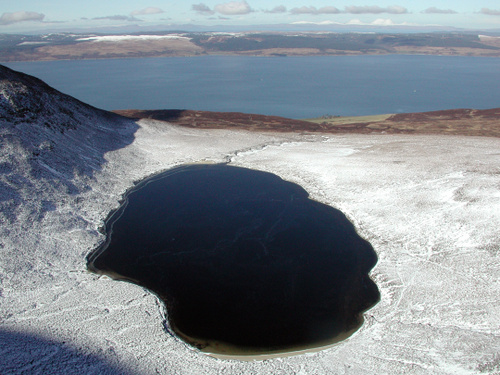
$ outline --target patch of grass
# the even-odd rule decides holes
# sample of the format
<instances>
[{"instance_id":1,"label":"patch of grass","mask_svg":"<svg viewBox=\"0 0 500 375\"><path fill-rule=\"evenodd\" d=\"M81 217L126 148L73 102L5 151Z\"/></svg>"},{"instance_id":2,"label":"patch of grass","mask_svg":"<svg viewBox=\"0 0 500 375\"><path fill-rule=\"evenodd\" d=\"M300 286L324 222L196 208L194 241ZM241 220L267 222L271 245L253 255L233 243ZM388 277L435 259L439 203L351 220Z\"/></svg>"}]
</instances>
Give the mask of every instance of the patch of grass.
<instances>
[{"instance_id":1,"label":"patch of grass","mask_svg":"<svg viewBox=\"0 0 500 375\"><path fill-rule=\"evenodd\" d=\"M335 125L336 124L362 123L383 121L393 115L391 114L381 114L379 115L357 116L349 116L327 117L322 117L316 118L304 119L302 120L314 123L326 123Z\"/></svg>"}]
</instances>

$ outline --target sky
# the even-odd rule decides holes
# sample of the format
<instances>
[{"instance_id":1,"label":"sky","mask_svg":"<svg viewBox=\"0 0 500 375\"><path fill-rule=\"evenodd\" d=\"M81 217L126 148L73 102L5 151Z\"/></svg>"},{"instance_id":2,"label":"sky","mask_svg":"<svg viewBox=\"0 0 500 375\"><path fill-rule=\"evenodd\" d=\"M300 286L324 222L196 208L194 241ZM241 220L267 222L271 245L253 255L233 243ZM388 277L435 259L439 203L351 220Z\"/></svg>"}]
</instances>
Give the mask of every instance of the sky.
<instances>
[{"instance_id":1,"label":"sky","mask_svg":"<svg viewBox=\"0 0 500 375\"><path fill-rule=\"evenodd\" d=\"M105 27L135 25L144 28L154 25L237 25L304 24L334 24L395 26L399 25L418 26L437 25L469 29L489 29L500 28L500 0L396 0L387 3L379 0L356 0L338 1L316 0L250 0L246 1L208 0L196 0L180 2L161 0L43 0L0 0L0 33L17 33L48 30L72 31L80 28L90 30Z\"/></svg>"}]
</instances>

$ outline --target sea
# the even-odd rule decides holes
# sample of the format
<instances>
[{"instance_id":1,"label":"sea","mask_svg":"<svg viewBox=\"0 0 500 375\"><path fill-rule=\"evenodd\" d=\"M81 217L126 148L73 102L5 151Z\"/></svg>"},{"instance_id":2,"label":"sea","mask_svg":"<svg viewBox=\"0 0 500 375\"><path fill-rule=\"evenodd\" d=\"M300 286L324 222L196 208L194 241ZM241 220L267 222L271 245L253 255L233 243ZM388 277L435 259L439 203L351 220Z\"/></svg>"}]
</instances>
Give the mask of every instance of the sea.
<instances>
[{"instance_id":1,"label":"sea","mask_svg":"<svg viewBox=\"0 0 500 375\"><path fill-rule=\"evenodd\" d=\"M500 58L457 56L390 55L377 56L362 56L251 57L247 56L214 56L143 58L4 63L7 67L36 76L55 88L80 100L105 110L124 109L183 109L240 112L282 116L296 119L326 116L349 116L428 111L458 108L482 109L500 107Z\"/></svg>"}]
</instances>

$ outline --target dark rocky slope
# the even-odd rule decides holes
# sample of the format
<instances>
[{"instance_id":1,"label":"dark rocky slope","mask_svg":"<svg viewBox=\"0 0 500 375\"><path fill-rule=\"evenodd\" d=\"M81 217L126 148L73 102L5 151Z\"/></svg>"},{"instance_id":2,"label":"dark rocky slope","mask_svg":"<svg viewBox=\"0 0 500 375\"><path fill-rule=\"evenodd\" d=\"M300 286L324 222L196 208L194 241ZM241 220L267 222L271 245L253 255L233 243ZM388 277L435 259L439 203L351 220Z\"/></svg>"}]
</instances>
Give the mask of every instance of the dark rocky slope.
<instances>
[{"instance_id":1,"label":"dark rocky slope","mask_svg":"<svg viewBox=\"0 0 500 375\"><path fill-rule=\"evenodd\" d=\"M30 222L35 220L49 210L54 210L57 205L51 198L51 193L61 189L73 195L88 189L87 181L93 177L95 171L100 169L105 162L104 153L123 147L132 142L137 125L129 119L90 106L79 101L52 88L37 78L0 66L0 221L6 223L13 222L19 214L17 208L22 204L31 208Z\"/></svg>"}]
</instances>

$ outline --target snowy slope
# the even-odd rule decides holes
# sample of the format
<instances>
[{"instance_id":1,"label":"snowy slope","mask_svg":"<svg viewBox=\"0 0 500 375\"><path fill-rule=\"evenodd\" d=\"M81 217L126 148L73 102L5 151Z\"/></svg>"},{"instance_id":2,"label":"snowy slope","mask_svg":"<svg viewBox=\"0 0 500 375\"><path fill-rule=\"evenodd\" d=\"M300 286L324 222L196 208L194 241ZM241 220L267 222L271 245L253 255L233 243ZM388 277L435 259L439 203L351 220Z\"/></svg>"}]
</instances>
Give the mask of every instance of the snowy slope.
<instances>
[{"instance_id":1,"label":"snowy slope","mask_svg":"<svg viewBox=\"0 0 500 375\"><path fill-rule=\"evenodd\" d=\"M0 210L0 374L119 374L471 374L500 372L500 276L500 142L499 138L389 135L347 135L261 134L242 131L186 129L155 120L141 120L136 123L93 108L60 93L33 78L0 67ZM99 230L109 212L118 206L121 195L142 178L177 165L195 162L229 162L234 165L269 171L303 186L315 199L343 210L378 253L379 262L371 274L382 294L381 302L366 314L365 325L349 339L332 348L319 352L269 360L244 362L211 358L194 351L164 330L165 311L155 296L136 286L87 273L84 257L105 238Z\"/></svg>"},{"instance_id":2,"label":"snowy slope","mask_svg":"<svg viewBox=\"0 0 500 375\"><path fill-rule=\"evenodd\" d=\"M23 310L22 304L17 296L9 296L9 291L21 291L31 302L40 286L52 283L55 279L51 273L55 264L60 263L59 267L63 267L74 258L70 248L63 251L52 244L48 249L41 244L45 241L41 236L50 236L47 242L54 243L62 226L69 231L83 221L78 214L60 223L61 211L74 209L78 202L80 193L91 190L90 183L105 161L105 153L131 143L137 126L133 122L82 103L53 89L38 79L0 67L0 268L1 321ZM47 370L44 364L45 350L49 353L58 353L71 362L80 359L70 348L62 348L47 338L34 337L9 330L0 330L1 341L7 344L2 350L9 352L9 348L22 355L21 360L7 356L0 363L9 369L16 368L25 368L30 361L38 362L42 372ZM90 355L82 362L94 364L96 360ZM61 365L62 373L67 366Z\"/></svg>"},{"instance_id":3,"label":"snowy slope","mask_svg":"<svg viewBox=\"0 0 500 375\"><path fill-rule=\"evenodd\" d=\"M99 110L76 100L55 90L36 78L17 73L0 65L0 201L2 226L1 238L12 236L14 229L19 236L36 222L40 222L48 212L57 212L61 203L53 198L60 192L75 197L82 192L91 189L89 182L105 161L104 154L109 151L123 147L133 141L133 134L137 127L133 122L104 111ZM3 255L10 260L4 269L8 273L2 276L3 281L18 277L18 272L30 267L31 263L28 259L33 255L24 253L14 250Z\"/></svg>"}]
</instances>

